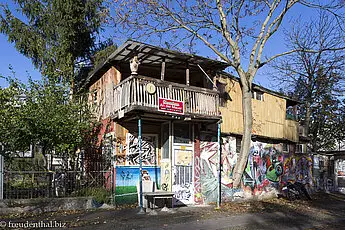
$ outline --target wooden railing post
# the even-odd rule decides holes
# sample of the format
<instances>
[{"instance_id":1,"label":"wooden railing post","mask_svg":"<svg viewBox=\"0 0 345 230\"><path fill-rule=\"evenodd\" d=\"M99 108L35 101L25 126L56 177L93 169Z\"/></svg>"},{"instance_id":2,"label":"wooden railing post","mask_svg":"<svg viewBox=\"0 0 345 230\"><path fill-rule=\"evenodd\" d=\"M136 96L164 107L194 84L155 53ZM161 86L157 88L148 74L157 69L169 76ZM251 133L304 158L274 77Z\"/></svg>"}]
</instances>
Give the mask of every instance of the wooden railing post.
<instances>
[{"instance_id":1,"label":"wooden railing post","mask_svg":"<svg viewBox=\"0 0 345 230\"><path fill-rule=\"evenodd\" d=\"M219 95L217 91L190 86L169 82L164 82L158 79L149 78L140 76L131 76L118 84L113 88L113 92L111 92L108 105L112 105L110 110L105 113L109 114L117 114L119 111L134 105L149 107L157 109L158 107L158 98L167 98L185 102L185 112L189 114L194 114L210 116L219 116ZM146 90L146 83L153 83L156 87L156 92L153 94L149 94Z\"/></svg>"}]
</instances>

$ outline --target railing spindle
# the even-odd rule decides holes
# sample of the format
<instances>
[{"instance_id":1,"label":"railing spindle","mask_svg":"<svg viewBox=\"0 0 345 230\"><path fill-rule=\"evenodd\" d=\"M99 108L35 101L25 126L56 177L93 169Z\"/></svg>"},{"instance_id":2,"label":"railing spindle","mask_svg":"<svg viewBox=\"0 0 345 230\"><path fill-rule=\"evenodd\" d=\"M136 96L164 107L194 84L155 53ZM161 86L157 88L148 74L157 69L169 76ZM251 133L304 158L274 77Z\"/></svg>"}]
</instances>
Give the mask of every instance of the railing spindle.
<instances>
[{"instance_id":1,"label":"railing spindle","mask_svg":"<svg viewBox=\"0 0 345 230\"><path fill-rule=\"evenodd\" d=\"M106 107L104 110L104 116L108 116L112 114L117 114L117 112L131 105L139 105L158 109L158 98L166 98L174 100L183 101L185 104L185 113L190 114L196 114L212 116L218 116L218 104L219 94L208 89L198 88L192 86L188 87L180 84L167 82L163 82L157 79L144 78L140 76L131 76L118 84L117 86L107 88L105 94L106 97L104 102ZM152 82L156 87L156 92L153 94L149 94L146 90L146 83Z\"/></svg>"}]
</instances>

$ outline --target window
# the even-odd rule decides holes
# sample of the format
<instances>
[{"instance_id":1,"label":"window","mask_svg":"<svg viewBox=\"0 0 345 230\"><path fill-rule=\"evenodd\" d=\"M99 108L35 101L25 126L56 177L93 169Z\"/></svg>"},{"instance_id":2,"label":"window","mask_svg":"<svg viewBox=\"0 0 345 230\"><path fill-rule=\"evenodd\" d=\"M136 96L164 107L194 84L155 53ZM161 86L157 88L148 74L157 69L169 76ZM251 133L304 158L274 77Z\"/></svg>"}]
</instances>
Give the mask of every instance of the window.
<instances>
[{"instance_id":1,"label":"window","mask_svg":"<svg viewBox=\"0 0 345 230\"><path fill-rule=\"evenodd\" d=\"M263 93L264 94L263 92L253 91L252 94L252 98L257 100L261 101L265 100L264 99Z\"/></svg>"},{"instance_id":2,"label":"window","mask_svg":"<svg viewBox=\"0 0 345 230\"><path fill-rule=\"evenodd\" d=\"M241 143L242 139L238 137L236 137L236 153L240 153L241 145Z\"/></svg>"},{"instance_id":3,"label":"window","mask_svg":"<svg viewBox=\"0 0 345 230\"><path fill-rule=\"evenodd\" d=\"M296 147L296 152L299 153L303 153L303 145L301 144L297 144Z\"/></svg>"},{"instance_id":4,"label":"window","mask_svg":"<svg viewBox=\"0 0 345 230\"><path fill-rule=\"evenodd\" d=\"M220 83L218 80L217 82L217 88L220 93L219 99L220 101L219 100L219 105L222 107L226 107L227 105L227 101L231 99L230 98L229 94L226 90L226 84Z\"/></svg>"},{"instance_id":5,"label":"window","mask_svg":"<svg viewBox=\"0 0 345 230\"><path fill-rule=\"evenodd\" d=\"M191 132L189 124L181 123L175 123L174 126L174 143L184 144L188 144L191 143Z\"/></svg>"},{"instance_id":6,"label":"window","mask_svg":"<svg viewBox=\"0 0 345 230\"><path fill-rule=\"evenodd\" d=\"M263 93L261 92L255 92L256 94L256 100L264 101L263 100Z\"/></svg>"},{"instance_id":7,"label":"window","mask_svg":"<svg viewBox=\"0 0 345 230\"><path fill-rule=\"evenodd\" d=\"M289 145L285 143L283 143L283 152L289 152Z\"/></svg>"}]
</instances>

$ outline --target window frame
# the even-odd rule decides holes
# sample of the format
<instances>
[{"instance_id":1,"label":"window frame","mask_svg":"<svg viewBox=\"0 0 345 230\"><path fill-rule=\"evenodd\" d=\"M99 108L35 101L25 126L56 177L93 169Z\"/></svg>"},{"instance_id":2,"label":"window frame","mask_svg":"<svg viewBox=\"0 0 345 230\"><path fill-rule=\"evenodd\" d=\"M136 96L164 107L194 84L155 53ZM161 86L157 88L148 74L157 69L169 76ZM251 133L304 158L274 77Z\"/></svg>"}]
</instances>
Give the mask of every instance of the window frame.
<instances>
[{"instance_id":1,"label":"window frame","mask_svg":"<svg viewBox=\"0 0 345 230\"><path fill-rule=\"evenodd\" d=\"M259 101L264 101L264 92L258 91L252 91L252 99Z\"/></svg>"}]
</instances>

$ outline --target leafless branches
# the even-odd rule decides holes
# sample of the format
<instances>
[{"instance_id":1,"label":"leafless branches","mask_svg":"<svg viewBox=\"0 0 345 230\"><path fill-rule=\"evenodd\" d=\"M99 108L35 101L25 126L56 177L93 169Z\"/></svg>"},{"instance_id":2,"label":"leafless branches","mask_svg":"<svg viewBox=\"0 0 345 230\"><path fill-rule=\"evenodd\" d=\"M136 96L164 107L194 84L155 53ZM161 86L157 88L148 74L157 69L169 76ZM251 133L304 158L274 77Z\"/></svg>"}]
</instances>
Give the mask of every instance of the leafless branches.
<instances>
[{"instance_id":1,"label":"leafless branches","mask_svg":"<svg viewBox=\"0 0 345 230\"><path fill-rule=\"evenodd\" d=\"M242 93L243 114L244 126L241 152L233 173L234 177L234 188L239 186L242 173L244 169L249 151L252 128L252 112L251 97L252 83L259 68L279 57L297 53L304 53L306 59L311 55L323 53L344 48L342 38L341 43L330 46L326 43L328 37L318 37L317 39L323 39L322 47L308 46L300 44L285 51L263 59L264 51L272 37L279 30L286 15L298 4L307 7L324 11L333 16L338 23L342 22L342 16L339 10L343 6L342 1L336 2L328 1L324 4L311 0L258 0L254 1L248 0L197 0L193 1L181 0L128 0L124 1L115 1L116 16L114 22L122 32L127 29L131 37L140 39L151 38L155 35L171 48L177 44L191 47L195 44L202 44L212 50L214 54L234 68L240 78ZM290 75L294 76L293 68L291 68Z\"/></svg>"}]
</instances>

